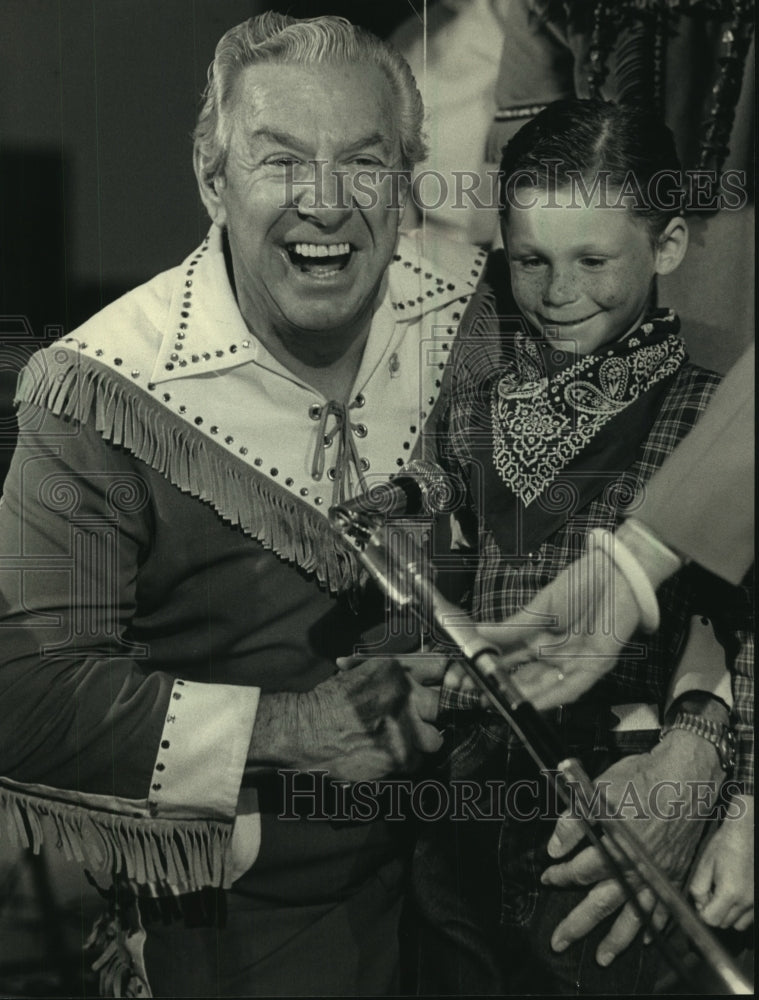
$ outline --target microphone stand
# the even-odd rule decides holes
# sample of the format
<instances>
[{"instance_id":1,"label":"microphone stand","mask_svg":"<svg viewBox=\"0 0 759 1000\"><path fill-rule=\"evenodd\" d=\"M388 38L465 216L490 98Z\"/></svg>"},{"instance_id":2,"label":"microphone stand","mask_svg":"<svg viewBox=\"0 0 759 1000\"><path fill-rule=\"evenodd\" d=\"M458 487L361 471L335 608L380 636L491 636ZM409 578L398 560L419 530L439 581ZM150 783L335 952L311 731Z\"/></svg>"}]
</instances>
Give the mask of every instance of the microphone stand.
<instances>
[{"instance_id":1,"label":"microphone stand","mask_svg":"<svg viewBox=\"0 0 759 1000\"><path fill-rule=\"evenodd\" d=\"M417 549L401 567L387 544L384 518L349 504L330 509L331 525L358 553L363 564L385 593L399 605L410 607L421 620L429 615L438 627L461 651L465 669L496 711L506 720L540 769L546 773L563 802L577 806L589 837L608 858L643 923L648 919L627 881L624 871L595 831L596 825L632 864L640 878L668 910L684 933L698 950L729 993L733 995L753 995L753 988L726 951L679 891L646 853L646 849L627 824L614 822L603 807L595 821L588 808L593 800L605 804L603 789L595 787L577 758L567 758L553 730L530 702L523 698L516 684L497 670L497 649L482 640L474 623L459 608L443 597L421 568L422 561ZM675 960L681 971L687 975L680 962Z\"/></svg>"}]
</instances>

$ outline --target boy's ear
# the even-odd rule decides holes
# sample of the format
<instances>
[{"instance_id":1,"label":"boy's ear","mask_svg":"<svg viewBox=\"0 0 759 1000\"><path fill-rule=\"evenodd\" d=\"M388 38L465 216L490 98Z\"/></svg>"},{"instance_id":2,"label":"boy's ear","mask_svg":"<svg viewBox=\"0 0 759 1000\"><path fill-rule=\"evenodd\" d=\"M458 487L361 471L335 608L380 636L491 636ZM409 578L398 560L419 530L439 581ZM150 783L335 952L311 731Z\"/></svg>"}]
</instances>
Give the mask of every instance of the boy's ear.
<instances>
[{"instance_id":1,"label":"boy's ear","mask_svg":"<svg viewBox=\"0 0 759 1000\"><path fill-rule=\"evenodd\" d=\"M221 226L226 222L226 208L220 193L224 187L224 178L218 175L211 175L206 167L205 159L196 147L193 156L194 169L201 199L212 221Z\"/></svg>"},{"instance_id":2,"label":"boy's ear","mask_svg":"<svg viewBox=\"0 0 759 1000\"><path fill-rule=\"evenodd\" d=\"M655 269L657 274L662 275L670 274L680 265L688 248L689 236L688 226L684 219L678 216L670 220L667 226L658 239L655 254Z\"/></svg>"}]
</instances>

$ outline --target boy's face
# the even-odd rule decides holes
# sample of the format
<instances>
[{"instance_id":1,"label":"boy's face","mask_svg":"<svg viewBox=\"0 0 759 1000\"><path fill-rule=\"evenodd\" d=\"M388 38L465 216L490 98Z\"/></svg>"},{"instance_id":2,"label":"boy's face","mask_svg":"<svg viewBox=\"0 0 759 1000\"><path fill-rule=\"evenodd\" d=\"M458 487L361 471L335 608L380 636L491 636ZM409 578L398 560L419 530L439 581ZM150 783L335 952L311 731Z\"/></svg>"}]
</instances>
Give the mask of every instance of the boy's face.
<instances>
[{"instance_id":1,"label":"boy's face","mask_svg":"<svg viewBox=\"0 0 759 1000\"><path fill-rule=\"evenodd\" d=\"M578 204L574 193L568 188L548 192L534 189L521 195L521 202L532 206L527 208L512 207L503 228L503 237L510 265L513 295L524 316L552 345L584 356L623 336L637 325L648 307L655 275L669 269L661 266L662 251L652 247L649 229L625 208Z\"/></svg>"}]
</instances>

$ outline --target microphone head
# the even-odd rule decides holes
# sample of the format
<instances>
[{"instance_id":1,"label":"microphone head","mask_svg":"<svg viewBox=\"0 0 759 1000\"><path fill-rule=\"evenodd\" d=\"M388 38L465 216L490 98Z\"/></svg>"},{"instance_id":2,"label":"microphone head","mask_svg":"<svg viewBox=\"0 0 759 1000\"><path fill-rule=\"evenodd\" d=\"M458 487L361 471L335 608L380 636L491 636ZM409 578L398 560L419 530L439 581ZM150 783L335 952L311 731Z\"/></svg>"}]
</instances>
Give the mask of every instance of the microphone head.
<instances>
[{"instance_id":1,"label":"microphone head","mask_svg":"<svg viewBox=\"0 0 759 1000\"><path fill-rule=\"evenodd\" d=\"M330 509L330 519L336 524L336 518L363 521L367 526L370 521L376 526L388 517L433 516L456 509L463 496L463 489L460 483L448 475L440 466L426 460L414 459L390 479L374 482L361 494Z\"/></svg>"},{"instance_id":2,"label":"microphone head","mask_svg":"<svg viewBox=\"0 0 759 1000\"><path fill-rule=\"evenodd\" d=\"M465 497L465 487L460 480L446 471L438 464L422 459L414 459L408 463L390 480L391 484L401 484L413 501L405 513L409 515L420 514L433 516L454 511L461 505Z\"/></svg>"}]
</instances>

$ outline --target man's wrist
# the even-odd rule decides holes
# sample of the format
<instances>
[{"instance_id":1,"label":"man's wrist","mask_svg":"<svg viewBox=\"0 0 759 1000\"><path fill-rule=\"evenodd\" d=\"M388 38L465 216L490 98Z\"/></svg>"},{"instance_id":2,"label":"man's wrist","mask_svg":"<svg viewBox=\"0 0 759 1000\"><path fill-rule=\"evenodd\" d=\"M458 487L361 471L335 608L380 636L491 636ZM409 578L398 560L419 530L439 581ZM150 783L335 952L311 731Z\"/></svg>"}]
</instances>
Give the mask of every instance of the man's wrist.
<instances>
[{"instance_id":1,"label":"man's wrist","mask_svg":"<svg viewBox=\"0 0 759 1000\"><path fill-rule=\"evenodd\" d=\"M700 756L709 756L703 745L703 742L713 747L724 777L729 776L733 773L736 763L736 736L727 724L728 712L725 704L704 694L702 699L686 696L678 700L679 708L675 711L670 713L661 730L660 739L664 740L667 736L676 732L687 733L702 741L702 746L694 742L694 752L698 752ZM687 711L683 706L692 706L697 711Z\"/></svg>"},{"instance_id":2,"label":"man's wrist","mask_svg":"<svg viewBox=\"0 0 759 1000\"><path fill-rule=\"evenodd\" d=\"M660 611L654 587L644 566L626 545L620 536L602 528L594 528L587 535L588 552L599 551L609 560L619 578L624 582L637 608L639 627L645 632L651 634L658 630L660 623Z\"/></svg>"},{"instance_id":3,"label":"man's wrist","mask_svg":"<svg viewBox=\"0 0 759 1000\"><path fill-rule=\"evenodd\" d=\"M296 756L293 744L293 734L297 729L298 709L297 705L298 693L279 692L260 695L257 714L251 737L244 774L248 783L280 768L291 766Z\"/></svg>"},{"instance_id":4,"label":"man's wrist","mask_svg":"<svg viewBox=\"0 0 759 1000\"><path fill-rule=\"evenodd\" d=\"M727 704L719 697L710 691L692 690L684 693L675 699L668 708L664 718L665 725L673 720L677 713L682 712L699 716L711 722L723 725L728 725L730 716L730 710Z\"/></svg>"}]
</instances>

